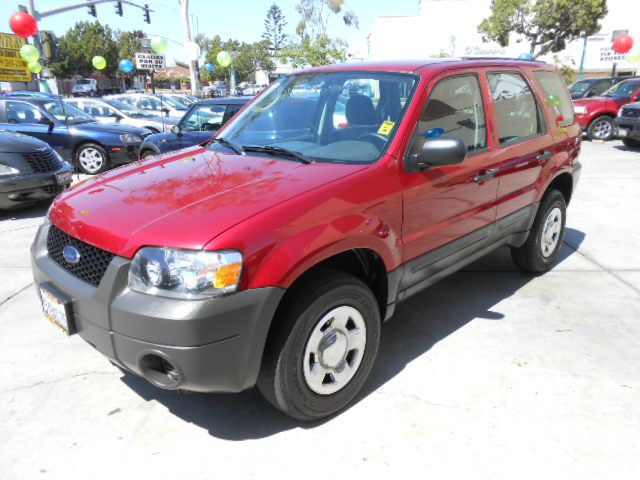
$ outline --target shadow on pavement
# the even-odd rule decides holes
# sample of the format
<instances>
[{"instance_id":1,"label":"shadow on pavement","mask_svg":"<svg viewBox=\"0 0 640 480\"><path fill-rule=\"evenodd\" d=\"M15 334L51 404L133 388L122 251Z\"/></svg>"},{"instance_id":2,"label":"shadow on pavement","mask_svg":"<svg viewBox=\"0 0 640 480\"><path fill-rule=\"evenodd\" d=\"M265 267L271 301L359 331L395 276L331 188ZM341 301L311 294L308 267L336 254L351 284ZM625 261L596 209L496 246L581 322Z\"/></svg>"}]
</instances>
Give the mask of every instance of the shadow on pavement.
<instances>
[{"instance_id":1,"label":"shadow on pavement","mask_svg":"<svg viewBox=\"0 0 640 480\"><path fill-rule=\"evenodd\" d=\"M0 221L9 220L19 220L36 218L44 216L51 202L47 201L48 202L42 202L28 206L13 210L5 210L7 211L0 210Z\"/></svg>"},{"instance_id":2,"label":"shadow on pavement","mask_svg":"<svg viewBox=\"0 0 640 480\"><path fill-rule=\"evenodd\" d=\"M503 300L509 297L535 277L517 270L511 262L508 248L500 248L472 265L416 295L399 305L392 320L383 326L380 348L376 362L369 379L353 404L356 404L402 371L406 365L426 352L438 342L476 318L499 321L505 316L494 307ZM168 408L170 412L186 421L204 428L213 436L234 441L267 437L294 428L313 428L329 420L308 423L296 421L281 413L264 400L256 388L237 394L219 394L179 393L158 389L139 377L125 371L122 381L147 401L156 400ZM575 252L585 237L583 232L567 228L566 240L556 266L562 263ZM486 275L491 275L489 282Z\"/></svg>"},{"instance_id":3,"label":"shadow on pavement","mask_svg":"<svg viewBox=\"0 0 640 480\"><path fill-rule=\"evenodd\" d=\"M637 153L640 152L640 141L638 147L629 147L623 144L621 145L616 145L612 148L614 148L621 151L628 152L633 152Z\"/></svg>"}]
</instances>

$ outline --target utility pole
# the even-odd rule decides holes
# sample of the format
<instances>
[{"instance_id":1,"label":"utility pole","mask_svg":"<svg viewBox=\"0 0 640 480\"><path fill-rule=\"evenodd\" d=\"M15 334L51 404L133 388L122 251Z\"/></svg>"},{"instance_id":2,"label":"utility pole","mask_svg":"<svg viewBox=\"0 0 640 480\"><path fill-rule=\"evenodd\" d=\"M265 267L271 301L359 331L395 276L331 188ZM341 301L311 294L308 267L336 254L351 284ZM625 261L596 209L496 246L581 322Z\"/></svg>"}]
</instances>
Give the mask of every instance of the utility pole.
<instances>
[{"instance_id":1,"label":"utility pole","mask_svg":"<svg viewBox=\"0 0 640 480\"><path fill-rule=\"evenodd\" d=\"M187 42L192 42L192 38L191 31L189 13L189 0L179 0L182 10L183 19L185 27ZM189 64L191 87L192 94L195 96L199 96L199 89L197 73L196 68L196 61L190 60Z\"/></svg>"}]
</instances>

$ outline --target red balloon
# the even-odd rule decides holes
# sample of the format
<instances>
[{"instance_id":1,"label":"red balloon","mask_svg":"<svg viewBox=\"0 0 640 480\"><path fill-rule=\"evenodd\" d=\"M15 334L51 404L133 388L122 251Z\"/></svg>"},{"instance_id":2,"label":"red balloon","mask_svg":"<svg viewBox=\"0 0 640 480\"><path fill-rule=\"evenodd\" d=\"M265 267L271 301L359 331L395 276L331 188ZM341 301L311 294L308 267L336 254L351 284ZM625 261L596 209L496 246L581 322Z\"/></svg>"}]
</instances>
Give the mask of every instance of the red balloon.
<instances>
[{"instance_id":1,"label":"red balloon","mask_svg":"<svg viewBox=\"0 0 640 480\"><path fill-rule=\"evenodd\" d=\"M12 31L17 35L23 38L26 38L35 35L38 31L38 27L36 19L31 15L27 13L23 12L16 12L11 16L10 21L10 26Z\"/></svg>"},{"instance_id":2,"label":"red balloon","mask_svg":"<svg viewBox=\"0 0 640 480\"><path fill-rule=\"evenodd\" d=\"M632 37L628 35L623 35L616 38L613 44L613 49L616 53L621 54L625 54L629 52L633 47L634 41Z\"/></svg>"}]
</instances>

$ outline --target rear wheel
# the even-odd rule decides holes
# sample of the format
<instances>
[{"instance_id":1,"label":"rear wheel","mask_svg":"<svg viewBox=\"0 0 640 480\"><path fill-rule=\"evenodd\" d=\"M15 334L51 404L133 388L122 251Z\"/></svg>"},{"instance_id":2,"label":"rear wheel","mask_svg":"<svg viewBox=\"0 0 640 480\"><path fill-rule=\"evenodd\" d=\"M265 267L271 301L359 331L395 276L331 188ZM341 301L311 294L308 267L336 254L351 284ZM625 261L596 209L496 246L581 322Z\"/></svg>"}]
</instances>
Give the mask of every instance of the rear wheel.
<instances>
[{"instance_id":1,"label":"rear wheel","mask_svg":"<svg viewBox=\"0 0 640 480\"><path fill-rule=\"evenodd\" d=\"M151 150L147 150L143 152L140 157L143 160L154 156L157 154L153 151Z\"/></svg>"},{"instance_id":2,"label":"rear wheel","mask_svg":"<svg viewBox=\"0 0 640 480\"><path fill-rule=\"evenodd\" d=\"M600 140L607 141L613 138L614 132L614 123L612 118L607 116L600 116L593 120L589 126L587 130L588 137L592 140Z\"/></svg>"},{"instance_id":3,"label":"rear wheel","mask_svg":"<svg viewBox=\"0 0 640 480\"><path fill-rule=\"evenodd\" d=\"M635 148L640 148L640 140L637 140L628 138L624 138L622 141L624 145L628 147L628 148L632 148L637 149Z\"/></svg>"},{"instance_id":4,"label":"rear wheel","mask_svg":"<svg viewBox=\"0 0 640 480\"><path fill-rule=\"evenodd\" d=\"M541 273L550 270L560 253L565 230L566 212L566 204L564 196L558 190L550 190L545 196L540 204L533 226L524 245L518 248L512 247L511 252L514 263L522 270L533 273Z\"/></svg>"},{"instance_id":5,"label":"rear wheel","mask_svg":"<svg viewBox=\"0 0 640 480\"><path fill-rule=\"evenodd\" d=\"M360 280L354 276L332 271L324 271L305 282L303 289L298 288L280 313L269 337L258 382L258 387L266 399L289 416L302 420L313 420L323 418L344 408L358 393L369 375L378 350L381 323L379 307L371 290Z\"/></svg>"},{"instance_id":6,"label":"rear wheel","mask_svg":"<svg viewBox=\"0 0 640 480\"><path fill-rule=\"evenodd\" d=\"M84 144L77 150L76 155L77 164L83 173L93 175L100 173L108 169L109 163L108 154L102 147L96 144Z\"/></svg>"}]
</instances>

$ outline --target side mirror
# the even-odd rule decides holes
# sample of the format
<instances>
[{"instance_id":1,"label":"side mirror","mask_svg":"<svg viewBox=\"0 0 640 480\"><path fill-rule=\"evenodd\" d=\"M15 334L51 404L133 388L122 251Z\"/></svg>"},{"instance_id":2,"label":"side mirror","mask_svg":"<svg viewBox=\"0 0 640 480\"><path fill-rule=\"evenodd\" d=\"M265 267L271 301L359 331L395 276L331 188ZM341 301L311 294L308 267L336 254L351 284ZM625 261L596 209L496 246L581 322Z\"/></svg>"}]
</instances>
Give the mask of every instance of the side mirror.
<instances>
[{"instance_id":1,"label":"side mirror","mask_svg":"<svg viewBox=\"0 0 640 480\"><path fill-rule=\"evenodd\" d=\"M179 126L178 125L174 125L171 129L171 132L177 136L180 136L181 134L181 130Z\"/></svg>"},{"instance_id":2,"label":"side mirror","mask_svg":"<svg viewBox=\"0 0 640 480\"><path fill-rule=\"evenodd\" d=\"M458 164L464 162L467 157L468 149L465 141L460 137L451 135L425 139L417 153L410 154L405 161L405 169L410 173L414 173L433 166L440 166Z\"/></svg>"},{"instance_id":3,"label":"side mirror","mask_svg":"<svg viewBox=\"0 0 640 480\"><path fill-rule=\"evenodd\" d=\"M45 125L50 127L54 126L54 123L50 118L46 117L43 116L39 121L40 124Z\"/></svg>"}]
</instances>

